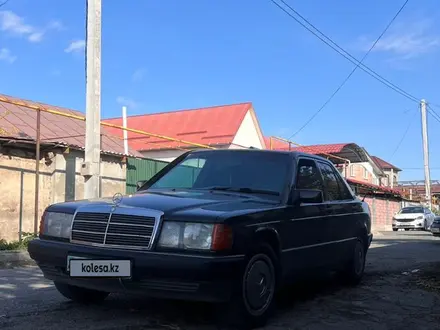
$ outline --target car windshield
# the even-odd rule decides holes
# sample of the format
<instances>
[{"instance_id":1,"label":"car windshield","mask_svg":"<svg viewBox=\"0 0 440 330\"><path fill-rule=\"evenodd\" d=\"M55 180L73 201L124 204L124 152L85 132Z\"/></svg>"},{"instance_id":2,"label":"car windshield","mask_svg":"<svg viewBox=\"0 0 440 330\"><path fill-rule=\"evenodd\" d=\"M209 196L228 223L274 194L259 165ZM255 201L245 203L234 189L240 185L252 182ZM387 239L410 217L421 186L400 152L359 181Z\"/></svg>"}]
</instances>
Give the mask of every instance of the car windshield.
<instances>
[{"instance_id":1,"label":"car windshield","mask_svg":"<svg viewBox=\"0 0 440 330\"><path fill-rule=\"evenodd\" d=\"M400 212L400 214L404 214L417 213L424 213L424 209L420 207L409 207L407 208L403 208Z\"/></svg>"},{"instance_id":2,"label":"car windshield","mask_svg":"<svg viewBox=\"0 0 440 330\"><path fill-rule=\"evenodd\" d=\"M253 151L228 151L207 151L190 154L163 176L151 185L147 185L139 190L152 189L180 189L233 191L251 194L265 195L274 197L281 196L286 183L289 167L289 162L290 158L288 154Z\"/></svg>"}]
</instances>

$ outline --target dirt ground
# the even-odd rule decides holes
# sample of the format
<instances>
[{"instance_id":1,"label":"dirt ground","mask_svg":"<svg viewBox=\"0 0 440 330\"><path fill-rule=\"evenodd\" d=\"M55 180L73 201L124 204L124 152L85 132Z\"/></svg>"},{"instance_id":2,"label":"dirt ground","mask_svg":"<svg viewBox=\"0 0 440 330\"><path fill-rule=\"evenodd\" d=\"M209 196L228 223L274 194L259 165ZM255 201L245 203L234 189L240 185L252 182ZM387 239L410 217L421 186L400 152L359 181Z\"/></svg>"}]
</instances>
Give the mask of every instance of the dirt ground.
<instances>
[{"instance_id":1,"label":"dirt ground","mask_svg":"<svg viewBox=\"0 0 440 330\"><path fill-rule=\"evenodd\" d=\"M399 232L376 235L368 256L365 277L361 285L355 288L342 287L334 279L328 278L311 281L289 289L278 300L277 312L264 329L339 329L376 329L440 329L440 239L433 238L429 233L419 232ZM51 283L43 278L39 270L33 267L0 270L0 329L10 330L43 329L47 330L90 329L110 330L123 329L216 329L213 307L206 304L186 303L152 300L119 295L112 296L100 306L86 307L69 302L59 295Z\"/></svg>"}]
</instances>

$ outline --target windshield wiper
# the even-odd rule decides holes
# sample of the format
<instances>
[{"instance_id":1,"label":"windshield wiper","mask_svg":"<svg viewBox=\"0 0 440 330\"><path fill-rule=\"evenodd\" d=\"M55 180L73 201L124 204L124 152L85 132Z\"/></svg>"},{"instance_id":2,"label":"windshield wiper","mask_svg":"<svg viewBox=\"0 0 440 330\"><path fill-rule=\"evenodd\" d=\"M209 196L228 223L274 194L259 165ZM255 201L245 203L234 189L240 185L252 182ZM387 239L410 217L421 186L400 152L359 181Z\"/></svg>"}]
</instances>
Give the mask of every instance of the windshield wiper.
<instances>
[{"instance_id":1,"label":"windshield wiper","mask_svg":"<svg viewBox=\"0 0 440 330\"><path fill-rule=\"evenodd\" d=\"M280 195L280 193L276 191L257 189L255 189L247 187L240 187L220 186L215 186L211 187L205 187L200 189L209 190L226 191L237 192L253 194L262 194L278 196Z\"/></svg>"}]
</instances>

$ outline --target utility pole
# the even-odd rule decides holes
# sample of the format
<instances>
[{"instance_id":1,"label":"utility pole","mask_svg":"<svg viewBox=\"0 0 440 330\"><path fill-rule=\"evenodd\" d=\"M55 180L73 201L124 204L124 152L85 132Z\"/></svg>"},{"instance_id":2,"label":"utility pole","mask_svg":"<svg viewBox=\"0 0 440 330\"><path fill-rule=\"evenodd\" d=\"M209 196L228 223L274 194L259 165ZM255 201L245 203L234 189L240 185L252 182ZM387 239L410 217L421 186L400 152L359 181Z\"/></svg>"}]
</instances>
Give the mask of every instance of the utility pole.
<instances>
[{"instance_id":1,"label":"utility pole","mask_svg":"<svg viewBox=\"0 0 440 330\"><path fill-rule=\"evenodd\" d=\"M85 161L82 167L82 174L85 178L84 191L84 196L86 199L91 198L98 198L100 194L100 167L101 145L100 123L101 101L101 4L101 0L86 0L87 14L86 58L86 126L85 149Z\"/></svg>"},{"instance_id":2,"label":"utility pole","mask_svg":"<svg viewBox=\"0 0 440 330\"><path fill-rule=\"evenodd\" d=\"M424 162L425 189L425 197L427 201L427 206L431 209L431 183L430 178L429 159L428 140L427 125L426 102L423 98L420 105L421 109L422 131L423 148Z\"/></svg>"}]
</instances>

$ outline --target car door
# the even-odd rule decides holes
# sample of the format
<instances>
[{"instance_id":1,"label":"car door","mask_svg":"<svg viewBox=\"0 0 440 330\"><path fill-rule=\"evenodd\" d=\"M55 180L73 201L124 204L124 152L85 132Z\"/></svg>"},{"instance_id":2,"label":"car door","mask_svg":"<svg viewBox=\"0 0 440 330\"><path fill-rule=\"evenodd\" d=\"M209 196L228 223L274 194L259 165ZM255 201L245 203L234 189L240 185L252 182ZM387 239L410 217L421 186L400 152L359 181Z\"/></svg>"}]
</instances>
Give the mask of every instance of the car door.
<instances>
[{"instance_id":1,"label":"car door","mask_svg":"<svg viewBox=\"0 0 440 330\"><path fill-rule=\"evenodd\" d=\"M328 215L326 236L325 238L329 243L326 249L329 263L338 263L342 260L347 258L352 248L358 229L361 225L362 217L361 219L362 206L360 202L356 200L345 184L337 171L332 164L322 161L318 161L318 166L322 174L325 194L325 203Z\"/></svg>"},{"instance_id":2,"label":"car door","mask_svg":"<svg viewBox=\"0 0 440 330\"><path fill-rule=\"evenodd\" d=\"M428 227L429 229L432 224L435 216L434 215L432 212L432 211L427 208L425 208L425 217L427 225L427 229Z\"/></svg>"},{"instance_id":3,"label":"car door","mask_svg":"<svg viewBox=\"0 0 440 330\"><path fill-rule=\"evenodd\" d=\"M292 206L288 208L289 218L286 235L288 244L283 252L289 260L288 265L290 271L297 271L316 267L322 264L323 258L324 246L326 242L326 218L328 210L323 203L303 203L297 206ZM313 158L302 157L297 160L295 184L295 189L311 189L323 191L323 187L322 176Z\"/></svg>"}]
</instances>

